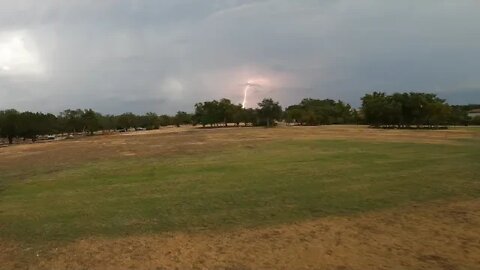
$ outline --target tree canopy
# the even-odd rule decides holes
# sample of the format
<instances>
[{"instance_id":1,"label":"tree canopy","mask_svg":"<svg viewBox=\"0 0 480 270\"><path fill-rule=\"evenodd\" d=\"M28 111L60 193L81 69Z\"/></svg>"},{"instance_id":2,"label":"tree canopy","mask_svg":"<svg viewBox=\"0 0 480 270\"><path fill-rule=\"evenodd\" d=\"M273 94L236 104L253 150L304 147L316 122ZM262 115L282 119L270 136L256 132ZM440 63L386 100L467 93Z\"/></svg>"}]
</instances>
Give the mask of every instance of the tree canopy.
<instances>
[{"instance_id":1,"label":"tree canopy","mask_svg":"<svg viewBox=\"0 0 480 270\"><path fill-rule=\"evenodd\" d=\"M412 126L420 127L421 126L436 127L440 125L448 125L452 109L443 99L438 98L435 94L427 93L417 93L413 92L407 93L396 93L389 95L382 92L374 92L371 94L366 94L362 99L362 110L364 117L366 123L376 127L389 127L408 128Z\"/></svg>"},{"instance_id":2,"label":"tree canopy","mask_svg":"<svg viewBox=\"0 0 480 270\"><path fill-rule=\"evenodd\" d=\"M230 123L236 123L238 126L240 122L248 123L252 119L247 119L247 114L246 110L242 108L241 104L234 104L228 99L223 98L220 101L214 100L195 104L194 123L200 124L203 126L210 125L211 127L221 125L227 126L229 122Z\"/></svg>"},{"instance_id":3,"label":"tree canopy","mask_svg":"<svg viewBox=\"0 0 480 270\"><path fill-rule=\"evenodd\" d=\"M263 99L256 108L244 108L239 104L234 104L227 98L196 103L194 107L194 113L179 111L174 115L158 115L152 112L141 115L128 112L119 115L101 114L91 109L67 109L57 115L38 112L20 112L14 109L0 110L0 137L7 139L10 144L16 138L36 140L41 136L55 134L76 134L80 133L92 135L96 132L103 131L138 129L156 129L164 126L173 125L179 126L189 124L213 127L228 126L228 124L251 126L273 126L279 121L284 121L288 124L305 125L354 124L367 124L374 127L399 128L435 128L450 125L457 125L480 124L480 117L472 118L468 116L468 112L472 109L480 108L480 105L455 105L451 106L444 100L431 93L410 92L387 94L383 92L371 92L362 97L362 106L358 110L353 108L348 104L340 100L304 98L300 103L289 106L283 111L279 103L270 98Z\"/></svg>"},{"instance_id":4,"label":"tree canopy","mask_svg":"<svg viewBox=\"0 0 480 270\"><path fill-rule=\"evenodd\" d=\"M266 99L263 99L262 102L258 103L259 108L258 110L258 114L260 121L261 124L266 126L269 127L273 124L275 120L281 120L282 112L282 108L279 104L279 103L274 101L270 98Z\"/></svg>"},{"instance_id":5,"label":"tree canopy","mask_svg":"<svg viewBox=\"0 0 480 270\"><path fill-rule=\"evenodd\" d=\"M355 110L351 108L351 106L341 101L336 101L329 99L325 99L323 100L307 98L302 100L299 104L287 107L285 114L285 118L288 123L294 123L302 125L311 125L344 124L356 122L357 115Z\"/></svg>"}]
</instances>

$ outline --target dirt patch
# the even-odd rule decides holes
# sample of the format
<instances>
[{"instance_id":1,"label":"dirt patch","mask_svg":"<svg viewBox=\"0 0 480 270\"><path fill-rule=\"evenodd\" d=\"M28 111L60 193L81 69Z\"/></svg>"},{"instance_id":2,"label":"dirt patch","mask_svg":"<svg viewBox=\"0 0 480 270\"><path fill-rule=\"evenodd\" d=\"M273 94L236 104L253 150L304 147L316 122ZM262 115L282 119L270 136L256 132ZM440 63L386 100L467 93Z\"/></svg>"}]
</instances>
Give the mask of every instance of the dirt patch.
<instances>
[{"instance_id":1,"label":"dirt patch","mask_svg":"<svg viewBox=\"0 0 480 270\"><path fill-rule=\"evenodd\" d=\"M327 218L307 222L257 229L242 229L224 232L184 233L175 233L145 236L131 236L115 239L94 238L84 239L62 246L37 249L4 242L0 243L0 262L3 269L188 269L444 269L480 269L480 199L461 202L437 203L410 206L406 208L366 214L358 216Z\"/></svg>"}]
</instances>

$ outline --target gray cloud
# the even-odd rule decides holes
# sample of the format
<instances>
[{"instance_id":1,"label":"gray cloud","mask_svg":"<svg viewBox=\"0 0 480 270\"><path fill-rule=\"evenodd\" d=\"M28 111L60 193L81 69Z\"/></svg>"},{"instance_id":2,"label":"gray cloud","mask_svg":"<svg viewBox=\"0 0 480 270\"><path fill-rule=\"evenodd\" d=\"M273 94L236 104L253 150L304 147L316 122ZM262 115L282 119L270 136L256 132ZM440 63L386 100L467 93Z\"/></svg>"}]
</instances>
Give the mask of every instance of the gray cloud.
<instances>
[{"instance_id":1,"label":"gray cloud","mask_svg":"<svg viewBox=\"0 0 480 270\"><path fill-rule=\"evenodd\" d=\"M480 22L478 1L356 1L284 1L198 1L169 0L161 1L109 0L101 1L19 0L0 3L0 108L14 107L19 109L57 112L70 107L91 107L102 112L117 113L125 111L171 113L177 110L190 110L196 101L225 97L240 103L243 97L243 86L249 79L263 81L266 90L253 92L249 102L250 106L266 95L280 100L284 104L297 102L304 97L342 99L357 106L360 98L366 91L383 90L388 92L421 90L436 92L453 103L480 103Z\"/></svg>"}]
</instances>

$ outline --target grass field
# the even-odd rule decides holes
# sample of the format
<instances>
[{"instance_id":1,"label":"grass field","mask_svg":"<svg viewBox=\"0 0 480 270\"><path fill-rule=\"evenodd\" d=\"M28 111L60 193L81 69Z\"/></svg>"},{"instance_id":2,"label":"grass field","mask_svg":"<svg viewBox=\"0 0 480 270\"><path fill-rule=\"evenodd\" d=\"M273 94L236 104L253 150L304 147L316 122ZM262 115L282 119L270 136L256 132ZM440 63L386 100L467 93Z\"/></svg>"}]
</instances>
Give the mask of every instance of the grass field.
<instances>
[{"instance_id":1,"label":"grass field","mask_svg":"<svg viewBox=\"0 0 480 270\"><path fill-rule=\"evenodd\" d=\"M358 218L379 213L393 213L413 206L448 203L467 203L469 208L465 210L476 216L470 225L476 228L480 206L480 129L455 129L443 131L410 131L376 130L348 127L288 128L264 129L251 128L206 130L186 128L134 135L101 136L54 143L17 146L1 149L0 162L0 238L8 244L9 255L0 258L5 261L17 261L17 267L40 263L39 258L29 259L29 252L21 252L19 247L49 250L53 247L62 247L83 239L103 239L97 241L114 241L127 237L142 237L166 234L186 234L195 236L214 233L227 234L240 230L258 231L281 226L290 226L332 218ZM467 239L478 247L480 238ZM464 264L473 267L475 257ZM50 254L49 260L54 260L55 255Z\"/></svg>"}]
</instances>

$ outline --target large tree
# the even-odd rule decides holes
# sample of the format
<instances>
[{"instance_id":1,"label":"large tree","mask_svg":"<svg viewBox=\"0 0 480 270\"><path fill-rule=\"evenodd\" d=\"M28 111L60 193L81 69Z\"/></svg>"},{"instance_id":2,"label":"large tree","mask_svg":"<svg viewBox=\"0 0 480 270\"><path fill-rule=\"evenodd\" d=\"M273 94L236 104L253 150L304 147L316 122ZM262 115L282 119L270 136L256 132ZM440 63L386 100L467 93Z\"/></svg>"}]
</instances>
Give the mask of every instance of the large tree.
<instances>
[{"instance_id":1,"label":"large tree","mask_svg":"<svg viewBox=\"0 0 480 270\"><path fill-rule=\"evenodd\" d=\"M174 117L173 120L175 125L178 127L181 125L187 124L191 124L192 122L192 115L183 111L178 111Z\"/></svg>"},{"instance_id":2,"label":"large tree","mask_svg":"<svg viewBox=\"0 0 480 270\"><path fill-rule=\"evenodd\" d=\"M159 116L159 125L162 126L168 126L172 124L173 122L173 120L171 116L163 114Z\"/></svg>"},{"instance_id":3,"label":"large tree","mask_svg":"<svg viewBox=\"0 0 480 270\"><path fill-rule=\"evenodd\" d=\"M296 123L302 125L338 124L354 123L353 111L349 104L347 104L341 101L336 101L329 99L325 99L323 100L307 98L302 100L299 104L293 105L288 107L285 112L285 120L289 123Z\"/></svg>"},{"instance_id":4,"label":"large tree","mask_svg":"<svg viewBox=\"0 0 480 270\"><path fill-rule=\"evenodd\" d=\"M362 110L366 123L375 126L407 128L412 126L421 127L421 126L434 127L447 124L450 118L451 113L451 109L449 105L445 103L445 100L438 98L435 94L410 92L411 93L395 93L391 95L386 95L385 93L373 92L375 93L365 95L362 99Z\"/></svg>"},{"instance_id":5,"label":"large tree","mask_svg":"<svg viewBox=\"0 0 480 270\"><path fill-rule=\"evenodd\" d=\"M85 110L81 117L84 130L89 132L92 135L101 128L99 119L102 116L91 109L87 109L89 110Z\"/></svg>"},{"instance_id":6,"label":"large tree","mask_svg":"<svg viewBox=\"0 0 480 270\"><path fill-rule=\"evenodd\" d=\"M278 102L273 101L271 98L267 98L262 100L262 102L258 103L259 109L258 108L258 113L262 122L263 123L268 127L269 127L273 124L275 120L280 120L282 115L282 109Z\"/></svg>"},{"instance_id":7,"label":"large tree","mask_svg":"<svg viewBox=\"0 0 480 270\"><path fill-rule=\"evenodd\" d=\"M64 132L71 133L75 133L79 131L83 131L84 125L82 119L82 117L84 113L84 111L80 109L73 110L69 109L66 110L60 113L59 117L60 125L63 133Z\"/></svg>"},{"instance_id":8,"label":"large tree","mask_svg":"<svg viewBox=\"0 0 480 270\"><path fill-rule=\"evenodd\" d=\"M118 116L117 124L119 128L127 130L125 129L136 127L137 121L137 116L134 114L130 112L129 113L125 113Z\"/></svg>"},{"instance_id":9,"label":"large tree","mask_svg":"<svg viewBox=\"0 0 480 270\"><path fill-rule=\"evenodd\" d=\"M14 138L19 136L20 131L19 127L19 123L20 113L13 109L9 109L11 110L7 110L0 112L0 135L3 137L8 139L9 144L12 144Z\"/></svg>"}]
</instances>

